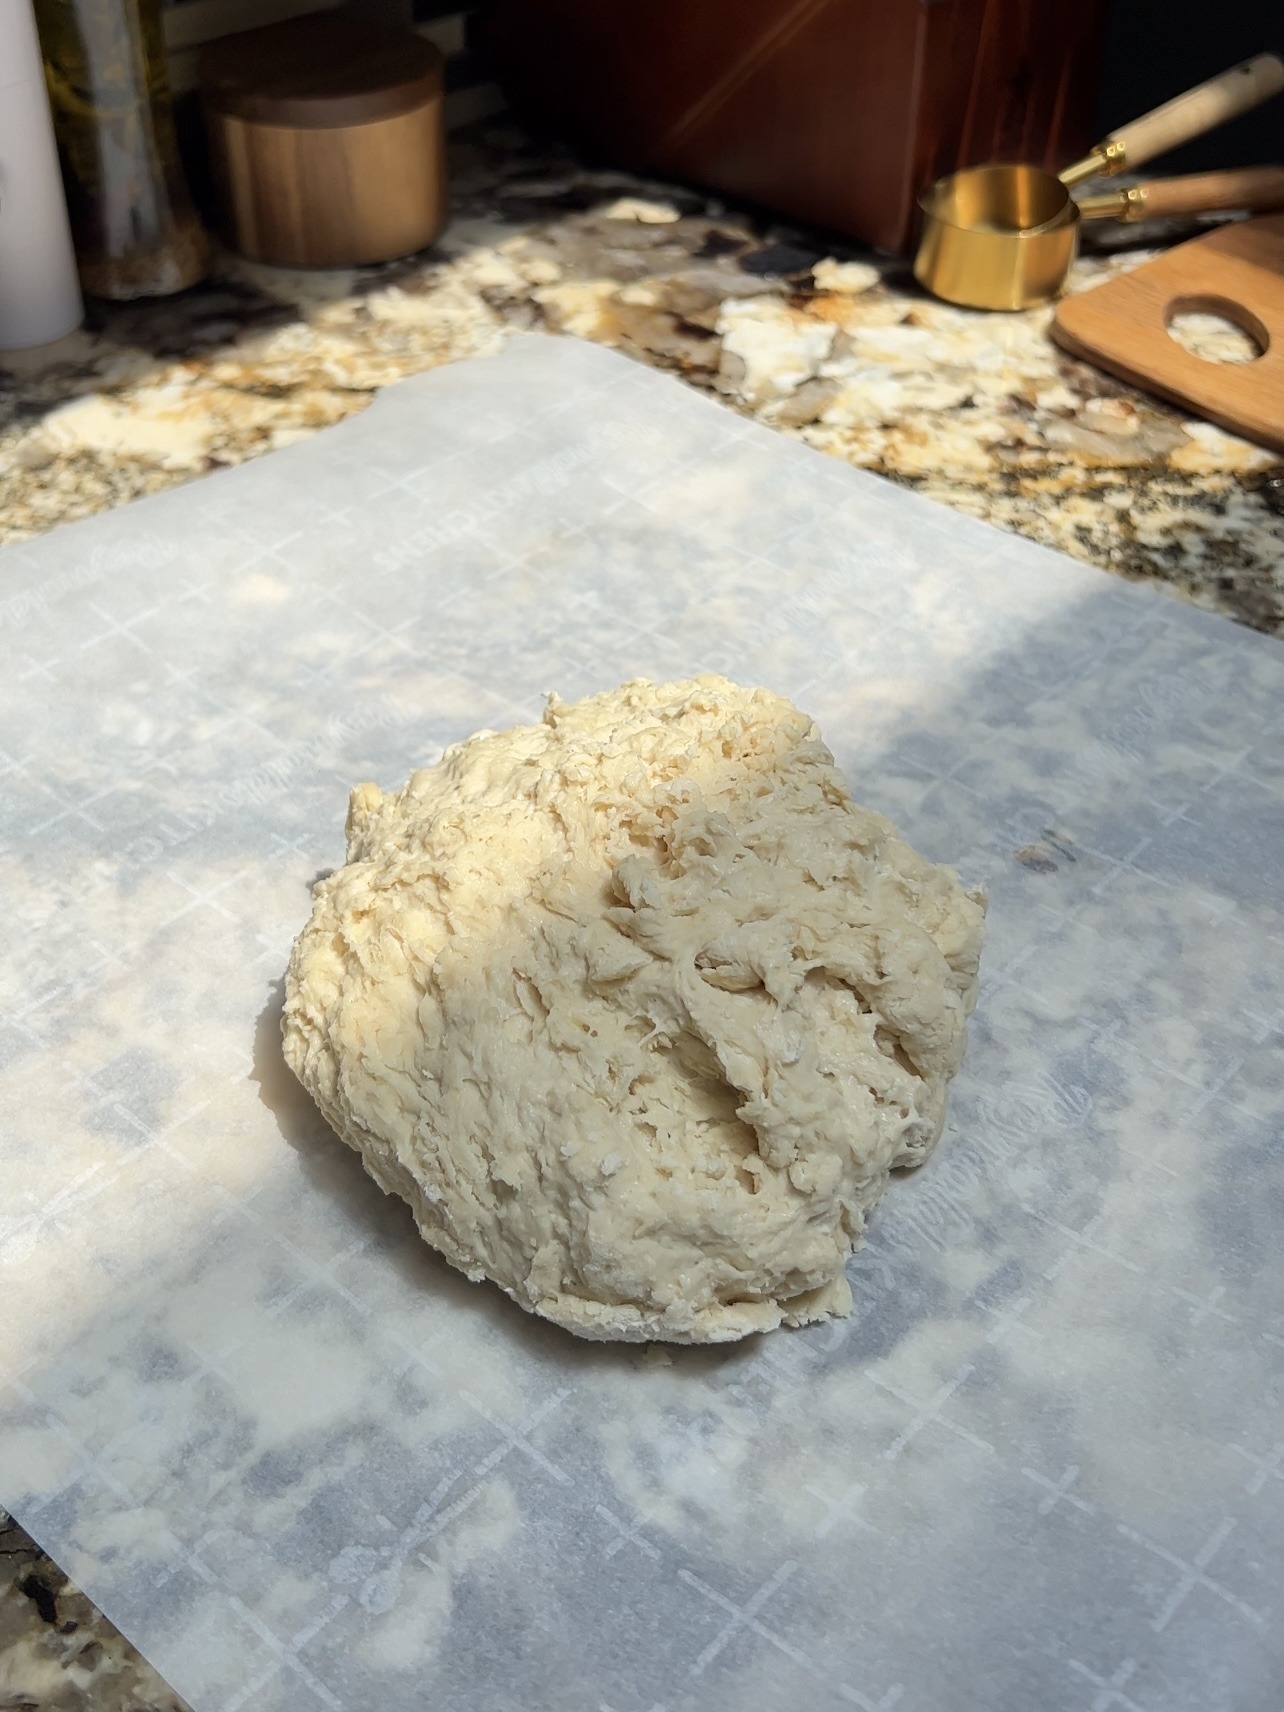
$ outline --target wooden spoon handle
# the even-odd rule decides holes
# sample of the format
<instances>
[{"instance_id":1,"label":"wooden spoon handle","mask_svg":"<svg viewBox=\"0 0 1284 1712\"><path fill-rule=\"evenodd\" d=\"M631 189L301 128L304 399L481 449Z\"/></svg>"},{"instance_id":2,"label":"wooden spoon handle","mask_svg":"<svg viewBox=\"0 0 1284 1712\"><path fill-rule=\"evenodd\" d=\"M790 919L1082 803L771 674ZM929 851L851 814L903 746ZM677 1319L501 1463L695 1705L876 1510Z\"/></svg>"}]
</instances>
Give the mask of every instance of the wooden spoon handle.
<instances>
[{"instance_id":1,"label":"wooden spoon handle","mask_svg":"<svg viewBox=\"0 0 1284 1712\"><path fill-rule=\"evenodd\" d=\"M1284 62L1275 53L1264 53L1237 65L1114 131L1105 141L1104 152L1110 156L1110 169L1116 172L1142 163L1194 138L1259 105L1284 89Z\"/></svg>"},{"instance_id":2,"label":"wooden spoon handle","mask_svg":"<svg viewBox=\"0 0 1284 1712\"><path fill-rule=\"evenodd\" d=\"M1127 223L1150 218L1228 210L1261 211L1284 208L1284 166L1263 166L1180 176L1118 189L1078 200L1081 219L1113 218Z\"/></svg>"}]
</instances>

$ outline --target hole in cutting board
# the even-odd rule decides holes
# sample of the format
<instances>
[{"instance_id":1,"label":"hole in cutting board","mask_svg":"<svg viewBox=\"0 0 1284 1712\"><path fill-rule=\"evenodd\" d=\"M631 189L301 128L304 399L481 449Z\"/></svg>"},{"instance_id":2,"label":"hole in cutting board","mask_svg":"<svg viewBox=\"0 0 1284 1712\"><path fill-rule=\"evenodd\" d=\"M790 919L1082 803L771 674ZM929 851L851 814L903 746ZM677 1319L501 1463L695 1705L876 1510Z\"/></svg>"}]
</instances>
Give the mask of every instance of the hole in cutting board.
<instances>
[{"instance_id":1,"label":"hole in cutting board","mask_svg":"<svg viewBox=\"0 0 1284 1712\"><path fill-rule=\"evenodd\" d=\"M1232 300L1216 296L1182 296L1172 300L1165 310L1165 323L1170 337L1194 356L1213 364L1239 364L1256 360L1265 354L1270 342L1267 328L1250 310Z\"/></svg>"}]
</instances>

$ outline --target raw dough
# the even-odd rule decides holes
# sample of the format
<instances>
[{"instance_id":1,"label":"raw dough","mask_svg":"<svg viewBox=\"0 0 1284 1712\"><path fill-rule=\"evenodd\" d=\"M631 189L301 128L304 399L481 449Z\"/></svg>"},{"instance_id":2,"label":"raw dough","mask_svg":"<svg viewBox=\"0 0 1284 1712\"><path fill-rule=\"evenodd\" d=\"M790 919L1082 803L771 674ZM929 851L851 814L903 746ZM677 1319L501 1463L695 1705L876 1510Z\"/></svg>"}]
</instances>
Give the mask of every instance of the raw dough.
<instances>
[{"instance_id":1,"label":"raw dough","mask_svg":"<svg viewBox=\"0 0 1284 1712\"><path fill-rule=\"evenodd\" d=\"M656 687L641 680L570 706L551 698L542 724L471 737L392 795L358 785L349 803L347 865L317 885L311 919L292 951L283 1023L287 1061L381 1187L408 1200L424 1238L472 1279L491 1278L524 1306L585 1337L706 1343L846 1312L852 1304L843 1266L892 1167L918 1164L937 1142L975 991L985 900L905 845L884 818L852 803L814 724L782 697L708 677Z\"/></svg>"}]
</instances>

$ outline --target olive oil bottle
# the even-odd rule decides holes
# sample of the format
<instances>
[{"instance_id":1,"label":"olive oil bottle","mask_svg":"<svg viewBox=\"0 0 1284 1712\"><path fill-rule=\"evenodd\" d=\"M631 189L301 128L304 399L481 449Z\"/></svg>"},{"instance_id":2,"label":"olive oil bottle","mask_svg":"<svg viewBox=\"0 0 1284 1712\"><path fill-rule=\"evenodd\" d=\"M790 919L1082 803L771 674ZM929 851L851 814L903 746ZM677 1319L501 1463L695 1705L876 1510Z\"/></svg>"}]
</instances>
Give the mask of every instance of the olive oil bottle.
<instances>
[{"instance_id":1,"label":"olive oil bottle","mask_svg":"<svg viewBox=\"0 0 1284 1712\"><path fill-rule=\"evenodd\" d=\"M34 0L37 22L82 285L89 294L120 300L183 290L205 276L210 243L193 207L179 155L167 75L160 0Z\"/></svg>"}]
</instances>

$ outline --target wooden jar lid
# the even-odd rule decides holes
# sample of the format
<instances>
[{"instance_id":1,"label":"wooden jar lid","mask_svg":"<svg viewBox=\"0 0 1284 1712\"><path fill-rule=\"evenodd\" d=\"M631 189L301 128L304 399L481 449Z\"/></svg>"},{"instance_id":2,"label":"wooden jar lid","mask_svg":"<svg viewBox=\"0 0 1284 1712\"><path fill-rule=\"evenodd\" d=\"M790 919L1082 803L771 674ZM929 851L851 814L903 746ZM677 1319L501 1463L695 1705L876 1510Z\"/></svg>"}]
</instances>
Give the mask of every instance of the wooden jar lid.
<instances>
[{"instance_id":1,"label":"wooden jar lid","mask_svg":"<svg viewBox=\"0 0 1284 1712\"><path fill-rule=\"evenodd\" d=\"M303 16L223 38L204 49L198 63L198 79L204 101L215 111L251 122L297 128L326 128L365 124L411 111L438 96L443 88L444 57L434 45L412 32L381 28L344 16L323 13Z\"/></svg>"}]
</instances>

